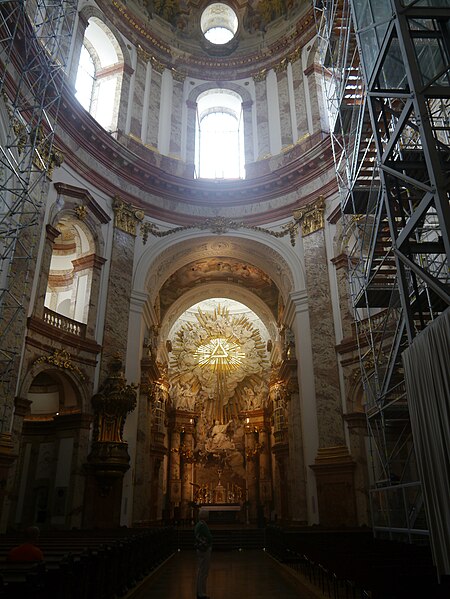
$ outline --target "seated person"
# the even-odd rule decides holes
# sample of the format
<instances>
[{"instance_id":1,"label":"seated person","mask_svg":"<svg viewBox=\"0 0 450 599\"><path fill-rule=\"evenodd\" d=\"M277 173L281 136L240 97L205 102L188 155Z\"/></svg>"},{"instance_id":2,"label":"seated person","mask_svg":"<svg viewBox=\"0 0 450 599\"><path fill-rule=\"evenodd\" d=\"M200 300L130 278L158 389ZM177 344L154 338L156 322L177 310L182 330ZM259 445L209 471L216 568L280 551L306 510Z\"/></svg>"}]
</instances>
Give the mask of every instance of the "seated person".
<instances>
[{"instance_id":1,"label":"seated person","mask_svg":"<svg viewBox=\"0 0 450 599\"><path fill-rule=\"evenodd\" d=\"M26 529L24 543L10 550L7 556L7 561L14 562L38 562L44 560L43 551L35 545L38 541L40 532L39 528L35 526L32 526Z\"/></svg>"}]
</instances>

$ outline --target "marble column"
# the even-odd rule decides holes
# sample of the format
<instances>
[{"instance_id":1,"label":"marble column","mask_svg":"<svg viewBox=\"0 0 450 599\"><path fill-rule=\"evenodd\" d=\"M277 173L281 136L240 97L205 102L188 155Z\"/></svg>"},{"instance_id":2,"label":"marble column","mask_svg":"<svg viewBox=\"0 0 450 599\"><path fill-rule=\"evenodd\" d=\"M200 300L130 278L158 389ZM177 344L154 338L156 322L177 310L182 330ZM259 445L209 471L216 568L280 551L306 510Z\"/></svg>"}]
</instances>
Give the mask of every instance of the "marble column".
<instances>
[{"instance_id":1,"label":"marble column","mask_svg":"<svg viewBox=\"0 0 450 599\"><path fill-rule=\"evenodd\" d=\"M292 444L291 459L297 463L296 470L298 476L293 476L293 481L299 481L306 476L308 524L318 523L316 480L313 472L307 466L302 471L302 463L295 459L301 449L305 466L312 464L316 457L319 444L318 419L316 403L315 382L312 341L312 330L309 311L309 302L307 290L291 293L286 309L286 323L290 325L295 337L295 351L297 359L297 372L298 392L290 394L290 402L288 407L289 429L289 443ZM297 510L300 504L296 503L293 510ZM299 512L298 516L301 521L303 517Z\"/></svg>"},{"instance_id":2,"label":"marble column","mask_svg":"<svg viewBox=\"0 0 450 599\"><path fill-rule=\"evenodd\" d=\"M100 374L100 380L104 380L108 374L110 360L114 355L118 354L125 358L127 351L128 332L134 253L136 232L138 223L143 219L143 213L116 197L113 204L115 215L113 239L110 260L110 268L107 299L105 313L102 356Z\"/></svg>"},{"instance_id":3,"label":"marble column","mask_svg":"<svg viewBox=\"0 0 450 599\"><path fill-rule=\"evenodd\" d=\"M114 106L113 123L117 121L117 131L121 133L125 132L127 128L128 113L131 108L129 99L130 97L131 79L134 71L130 65L124 63L123 67L122 78L120 89L117 90L117 97Z\"/></svg>"},{"instance_id":4,"label":"marble column","mask_svg":"<svg viewBox=\"0 0 450 599\"><path fill-rule=\"evenodd\" d=\"M88 21L84 15L80 12L76 18L75 25L74 37L68 71L68 82L74 91L75 89L76 81L78 73L81 51L83 44L86 29L88 25Z\"/></svg>"},{"instance_id":5,"label":"marble column","mask_svg":"<svg viewBox=\"0 0 450 599\"><path fill-rule=\"evenodd\" d=\"M124 430L124 437L128 444L128 452L130 456L130 469L124 474L121 520L122 525L132 526L135 520L145 520L145 513L149 506L145 503L148 498L148 483L147 479L150 459L149 435L150 431L149 415L152 397L149 388L151 381L142 379L144 337L146 328L144 313L148 298L146 293L133 291L130 297L128 321L128 336L126 360L126 376L128 380L136 384L141 383L137 397L137 405L135 410L129 414L126 420Z\"/></svg>"},{"instance_id":6,"label":"marble column","mask_svg":"<svg viewBox=\"0 0 450 599\"><path fill-rule=\"evenodd\" d=\"M174 516L175 508L178 513L181 500L180 452L181 440L180 430L176 428L171 431L170 448L170 469L169 473L170 495L170 506L172 514Z\"/></svg>"},{"instance_id":7,"label":"marble column","mask_svg":"<svg viewBox=\"0 0 450 599\"><path fill-rule=\"evenodd\" d=\"M331 260L335 267L336 273L341 322L343 338L350 338L354 336L352 323L354 322L348 276L349 259L346 254L340 254Z\"/></svg>"},{"instance_id":8,"label":"marble column","mask_svg":"<svg viewBox=\"0 0 450 599\"><path fill-rule=\"evenodd\" d=\"M266 87L266 71L254 77L255 87L255 103L256 111L257 133L257 141L258 155L255 159L259 160L268 156L270 152L269 127L268 122L268 111Z\"/></svg>"},{"instance_id":9,"label":"marble column","mask_svg":"<svg viewBox=\"0 0 450 599\"><path fill-rule=\"evenodd\" d=\"M257 462L258 458L256 445L255 430L252 424L246 426L245 435L246 470L246 480L247 488L246 499L248 502L248 515L251 522L255 521L257 517L258 491L258 469Z\"/></svg>"},{"instance_id":10,"label":"marble column","mask_svg":"<svg viewBox=\"0 0 450 599\"><path fill-rule=\"evenodd\" d=\"M349 433L349 446L352 457L355 461L356 465L354 476L357 522L359 526L364 525L370 526L371 522L368 489L370 488L369 473L367 459L368 435L366 414L362 412L354 412L345 415L345 419Z\"/></svg>"},{"instance_id":11,"label":"marble column","mask_svg":"<svg viewBox=\"0 0 450 599\"><path fill-rule=\"evenodd\" d=\"M242 102L243 117L244 137L245 159L245 164L251 163L255 160L254 153L254 146L252 116L252 110L253 102L251 100Z\"/></svg>"},{"instance_id":12,"label":"marble column","mask_svg":"<svg viewBox=\"0 0 450 599\"><path fill-rule=\"evenodd\" d=\"M172 97L171 123L170 128L169 155L176 158L181 159L182 121L182 108L183 92L185 76L178 72L172 71L173 84Z\"/></svg>"},{"instance_id":13,"label":"marble column","mask_svg":"<svg viewBox=\"0 0 450 599\"><path fill-rule=\"evenodd\" d=\"M60 231L47 223L46 228L46 236L42 253L39 280L35 303L34 310L34 315L38 318L42 320L44 316L44 306L46 293L48 285L48 280L50 269L53 248L56 238L60 235Z\"/></svg>"},{"instance_id":14,"label":"marble column","mask_svg":"<svg viewBox=\"0 0 450 599\"><path fill-rule=\"evenodd\" d=\"M323 74L321 66L317 64L311 64L304 72L307 79L312 119L313 133L317 133L321 131L327 131L327 109L325 103L325 99L323 91Z\"/></svg>"},{"instance_id":15,"label":"marble column","mask_svg":"<svg viewBox=\"0 0 450 599\"><path fill-rule=\"evenodd\" d=\"M297 125L296 140L301 139L309 133L308 130L307 109L305 91L304 76L301 58L300 58L292 63L292 71L294 94L295 108Z\"/></svg>"},{"instance_id":16,"label":"marble column","mask_svg":"<svg viewBox=\"0 0 450 599\"><path fill-rule=\"evenodd\" d=\"M187 120L186 143L186 163L192 168L192 172L194 172L195 164L195 142L197 111L197 103L189 100L186 101L187 113Z\"/></svg>"},{"instance_id":17,"label":"marble column","mask_svg":"<svg viewBox=\"0 0 450 599\"><path fill-rule=\"evenodd\" d=\"M318 422L319 441L320 447L328 447L344 444L344 433L342 417L342 410L335 344L336 344L330 290L328 267L328 260L326 251L323 216L324 208L323 200L321 198L304 210L302 217L302 237L307 289L309 298L309 311L316 397L316 406Z\"/></svg>"},{"instance_id":18,"label":"marble column","mask_svg":"<svg viewBox=\"0 0 450 599\"><path fill-rule=\"evenodd\" d=\"M193 469L194 467L193 460L194 438L192 430L185 430L183 437L181 461L182 467L182 478L181 501L181 517L185 520L190 520L192 516L192 507L189 505L193 498Z\"/></svg>"},{"instance_id":19,"label":"marble column","mask_svg":"<svg viewBox=\"0 0 450 599\"><path fill-rule=\"evenodd\" d=\"M161 96L162 74L165 67L155 59L152 58L151 63L152 68L151 73L151 79L148 103L148 126L146 136L144 143L154 150L158 148L159 115L160 113Z\"/></svg>"},{"instance_id":20,"label":"marble column","mask_svg":"<svg viewBox=\"0 0 450 599\"><path fill-rule=\"evenodd\" d=\"M270 519L270 507L272 500L272 483L271 468L270 451L269 434L266 426L263 426L259 433L259 441L261 448L261 452L259 458L259 496L260 500L266 520Z\"/></svg>"},{"instance_id":21,"label":"marble column","mask_svg":"<svg viewBox=\"0 0 450 599\"><path fill-rule=\"evenodd\" d=\"M287 68L288 64L287 61L283 61L280 65L276 67L275 71L277 75L278 92L279 100L280 123L281 137L281 145L283 149L293 144L293 138L291 112L291 107L288 84Z\"/></svg>"},{"instance_id":22,"label":"marble column","mask_svg":"<svg viewBox=\"0 0 450 599\"><path fill-rule=\"evenodd\" d=\"M130 104L131 115L130 122L130 134L141 141L141 132L143 117L143 112L145 100L147 72L147 66L150 56L145 50L138 46L137 49L137 57L134 75L132 100Z\"/></svg>"},{"instance_id":23,"label":"marble column","mask_svg":"<svg viewBox=\"0 0 450 599\"><path fill-rule=\"evenodd\" d=\"M302 210L301 219L302 238L307 289L310 298L309 309L318 430L319 447L315 462L311 467L316 473L320 520L321 524L336 525L354 523L354 496L353 475L354 463L348 451L345 441L342 410L342 403L337 365L336 342L330 293L330 287L324 228L324 198L320 198Z\"/></svg>"}]
</instances>

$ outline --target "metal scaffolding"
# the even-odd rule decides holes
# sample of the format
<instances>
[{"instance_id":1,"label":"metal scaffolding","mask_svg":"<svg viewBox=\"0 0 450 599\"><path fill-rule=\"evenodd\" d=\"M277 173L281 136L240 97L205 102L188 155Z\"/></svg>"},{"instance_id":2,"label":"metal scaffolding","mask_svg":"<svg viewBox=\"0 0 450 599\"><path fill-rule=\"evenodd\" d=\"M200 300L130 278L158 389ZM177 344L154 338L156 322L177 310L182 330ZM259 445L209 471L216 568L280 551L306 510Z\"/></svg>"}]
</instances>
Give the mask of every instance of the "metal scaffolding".
<instances>
[{"instance_id":1,"label":"metal scaffolding","mask_svg":"<svg viewBox=\"0 0 450 599\"><path fill-rule=\"evenodd\" d=\"M447 0L315 0L315 12L326 85L336 166L341 198L342 219L349 260L350 281L371 449L372 486L370 494L374 534L414 542L428 535L421 485L417 474L401 354L413 341L415 336L449 306L450 211L449 206L450 176L450 8Z\"/></svg>"},{"instance_id":2,"label":"metal scaffolding","mask_svg":"<svg viewBox=\"0 0 450 599\"><path fill-rule=\"evenodd\" d=\"M69 52L77 5L76 0L39 0L32 2L21 1L0 2L0 107L5 121L9 123L6 131L0 133L0 396L0 433L7 432L10 428L20 355L24 341L25 321L30 294L31 283L47 185L49 168L55 158L53 144L60 100L64 84L64 71Z\"/></svg>"}]
</instances>

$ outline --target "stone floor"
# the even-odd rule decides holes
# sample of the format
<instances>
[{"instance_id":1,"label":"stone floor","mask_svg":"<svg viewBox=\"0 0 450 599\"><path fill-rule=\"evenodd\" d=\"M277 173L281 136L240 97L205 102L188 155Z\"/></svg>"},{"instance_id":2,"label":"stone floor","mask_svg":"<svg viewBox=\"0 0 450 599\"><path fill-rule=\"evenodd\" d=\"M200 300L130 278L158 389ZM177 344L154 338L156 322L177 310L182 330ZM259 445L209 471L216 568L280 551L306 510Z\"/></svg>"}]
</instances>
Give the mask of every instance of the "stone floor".
<instances>
[{"instance_id":1,"label":"stone floor","mask_svg":"<svg viewBox=\"0 0 450 599\"><path fill-rule=\"evenodd\" d=\"M236 551L213 551L207 588L210 599L317 599L320 595L293 578L272 558L262 550ZM127 599L195 599L196 556L194 551L180 550L147 579L127 595Z\"/></svg>"}]
</instances>

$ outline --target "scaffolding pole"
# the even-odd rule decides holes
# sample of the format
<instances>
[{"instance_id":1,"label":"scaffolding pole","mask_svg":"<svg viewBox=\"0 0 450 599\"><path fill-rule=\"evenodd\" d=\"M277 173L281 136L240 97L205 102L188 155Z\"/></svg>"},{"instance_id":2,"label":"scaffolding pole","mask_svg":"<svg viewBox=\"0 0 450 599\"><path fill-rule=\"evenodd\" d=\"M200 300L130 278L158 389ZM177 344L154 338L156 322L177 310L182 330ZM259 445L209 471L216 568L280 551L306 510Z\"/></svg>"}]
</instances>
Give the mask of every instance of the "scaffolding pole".
<instances>
[{"instance_id":1,"label":"scaffolding pole","mask_svg":"<svg viewBox=\"0 0 450 599\"><path fill-rule=\"evenodd\" d=\"M376 535L410 541L420 540L428 534L420 482L417 478L414 450L401 356L417 335L450 305L449 269L450 111L449 29L450 9L445 1L393 1L315 0L315 13L332 126L331 132L341 200L342 220L349 259L349 277L370 441L373 487L370 493L373 527Z\"/></svg>"},{"instance_id":2,"label":"scaffolding pole","mask_svg":"<svg viewBox=\"0 0 450 599\"><path fill-rule=\"evenodd\" d=\"M77 6L76 0L41 0L27 2L23 1L0 3L0 107L8 127L0 142L0 433L8 433L11 427L18 375L37 246L41 232L41 223L48 185L48 173L59 162L53 146L59 106L65 81L64 70L67 62Z\"/></svg>"}]
</instances>

